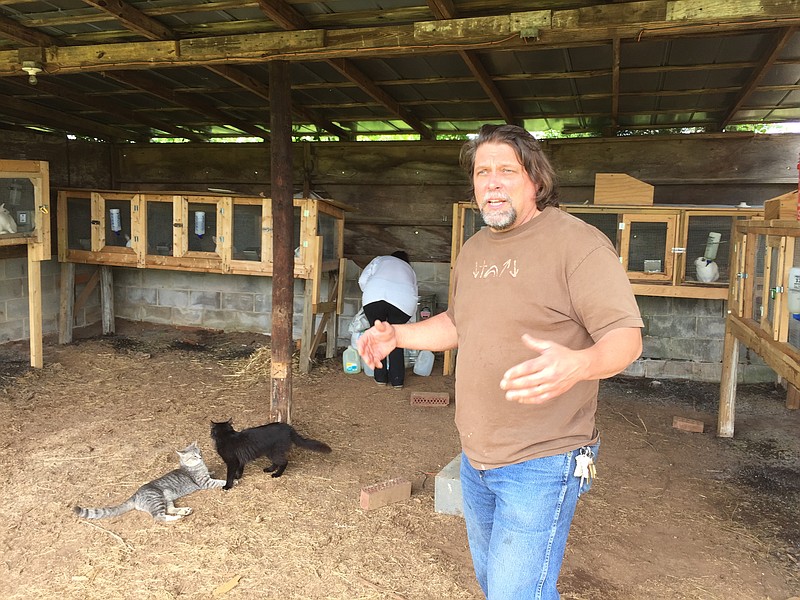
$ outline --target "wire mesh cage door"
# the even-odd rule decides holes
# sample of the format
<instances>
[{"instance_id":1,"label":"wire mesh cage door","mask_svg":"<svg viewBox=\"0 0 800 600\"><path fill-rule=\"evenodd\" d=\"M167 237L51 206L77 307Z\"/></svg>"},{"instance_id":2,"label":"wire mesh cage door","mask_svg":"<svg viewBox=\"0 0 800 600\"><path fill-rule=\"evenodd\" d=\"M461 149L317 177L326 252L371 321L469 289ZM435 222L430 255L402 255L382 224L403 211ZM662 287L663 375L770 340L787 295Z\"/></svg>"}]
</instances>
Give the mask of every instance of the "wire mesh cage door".
<instances>
[{"instance_id":1,"label":"wire mesh cage door","mask_svg":"<svg viewBox=\"0 0 800 600\"><path fill-rule=\"evenodd\" d=\"M775 341L785 342L787 338L788 326L787 286L788 274L794 252L794 237L775 235L767 235L766 243L764 281L767 286L768 293L763 304L765 308L760 322L762 329L770 333Z\"/></svg>"},{"instance_id":2,"label":"wire mesh cage door","mask_svg":"<svg viewBox=\"0 0 800 600\"><path fill-rule=\"evenodd\" d=\"M731 279L731 239L737 217L722 215L686 215L685 258L682 278L683 282L727 285Z\"/></svg>"},{"instance_id":3,"label":"wire mesh cage door","mask_svg":"<svg viewBox=\"0 0 800 600\"><path fill-rule=\"evenodd\" d=\"M766 256L767 248L765 235L756 235L749 238L755 238L755 244L753 249L752 265L747 267L746 272L750 277L751 281L748 286L750 291L751 318L757 322L761 323L763 317L766 312L764 293L765 285L765 274Z\"/></svg>"},{"instance_id":4,"label":"wire mesh cage door","mask_svg":"<svg viewBox=\"0 0 800 600\"><path fill-rule=\"evenodd\" d=\"M620 254L623 264L631 279L658 282L669 282L673 280L675 256L671 250L676 246L677 214L665 215L623 214L620 245Z\"/></svg>"}]
</instances>

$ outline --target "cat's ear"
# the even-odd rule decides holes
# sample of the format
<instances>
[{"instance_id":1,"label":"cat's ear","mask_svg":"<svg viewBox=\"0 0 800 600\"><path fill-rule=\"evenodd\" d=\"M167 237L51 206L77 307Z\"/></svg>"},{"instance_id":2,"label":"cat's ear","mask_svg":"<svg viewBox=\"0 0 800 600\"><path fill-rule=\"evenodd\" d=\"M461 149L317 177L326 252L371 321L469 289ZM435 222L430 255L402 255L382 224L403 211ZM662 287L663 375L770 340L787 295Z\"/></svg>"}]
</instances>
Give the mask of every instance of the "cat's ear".
<instances>
[{"instance_id":1,"label":"cat's ear","mask_svg":"<svg viewBox=\"0 0 800 600\"><path fill-rule=\"evenodd\" d=\"M227 421L228 426L229 425L232 425L232 418L229 418Z\"/></svg>"}]
</instances>

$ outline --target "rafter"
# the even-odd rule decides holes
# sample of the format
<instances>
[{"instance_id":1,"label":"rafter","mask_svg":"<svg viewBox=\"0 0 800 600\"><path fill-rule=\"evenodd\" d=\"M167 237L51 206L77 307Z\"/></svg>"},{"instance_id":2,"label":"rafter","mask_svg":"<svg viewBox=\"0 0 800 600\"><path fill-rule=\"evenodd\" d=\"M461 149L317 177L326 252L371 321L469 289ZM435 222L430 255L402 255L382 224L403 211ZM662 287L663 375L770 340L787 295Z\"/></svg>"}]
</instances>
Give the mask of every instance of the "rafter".
<instances>
[{"instance_id":1,"label":"rafter","mask_svg":"<svg viewBox=\"0 0 800 600\"><path fill-rule=\"evenodd\" d=\"M208 66L209 70L224 78L240 87L269 102L269 88L261 83L258 79L252 77L240 68L226 65ZM322 118L312 110L293 104L291 110L302 119L313 124L319 129L324 130L345 140L351 140L352 134L331 122Z\"/></svg>"},{"instance_id":2,"label":"rafter","mask_svg":"<svg viewBox=\"0 0 800 600\"><path fill-rule=\"evenodd\" d=\"M151 40L161 40L174 38L174 34L169 28L121 0L82 0L87 4L99 10L116 18L127 28Z\"/></svg>"},{"instance_id":3,"label":"rafter","mask_svg":"<svg viewBox=\"0 0 800 600\"><path fill-rule=\"evenodd\" d=\"M198 98L190 98L170 90L165 89L159 85L149 76L142 72L123 72L109 71L104 75L121 83L137 88L161 99L190 109L216 121L221 125L230 125L244 132L257 137L268 139L270 133L253 125L249 122L233 116Z\"/></svg>"},{"instance_id":4,"label":"rafter","mask_svg":"<svg viewBox=\"0 0 800 600\"><path fill-rule=\"evenodd\" d=\"M468 50L459 50L458 53L469 69L479 84L495 106L498 112L507 123L516 123L511 109L496 84L476 53ZM451 0L428 0L428 4L435 17L440 20L453 19L457 16L455 8Z\"/></svg>"},{"instance_id":5,"label":"rafter","mask_svg":"<svg viewBox=\"0 0 800 600\"><path fill-rule=\"evenodd\" d=\"M360 69L348 59L326 61L341 74L348 79L387 110L395 117L406 122L425 139L433 138L429 128L402 108L388 93L381 89ZM260 8L277 24L286 30L310 29L311 25L301 13L282 0L258 0Z\"/></svg>"},{"instance_id":6,"label":"rafter","mask_svg":"<svg viewBox=\"0 0 800 600\"><path fill-rule=\"evenodd\" d=\"M282 0L257 0L257 4L264 14L283 29L286 30L311 29L312 27L303 15L291 6Z\"/></svg>"},{"instance_id":7,"label":"rafter","mask_svg":"<svg viewBox=\"0 0 800 600\"><path fill-rule=\"evenodd\" d=\"M761 61L755 66L749 79L744 86L731 107L724 116L720 124L720 129L724 130L760 83L769 68L774 64L782 50L795 34L797 27L789 27L782 30L776 37L770 49L764 55Z\"/></svg>"},{"instance_id":8,"label":"rafter","mask_svg":"<svg viewBox=\"0 0 800 600\"><path fill-rule=\"evenodd\" d=\"M54 39L48 35L22 25L15 20L4 16L0 16L0 37L4 37L21 44L28 46L47 46L54 45Z\"/></svg>"},{"instance_id":9,"label":"rafter","mask_svg":"<svg viewBox=\"0 0 800 600\"><path fill-rule=\"evenodd\" d=\"M84 0L84 2L116 18L126 27L152 40L165 40L177 38L174 32L157 21L121 0ZM236 67L225 65L218 65L208 68L212 71L269 102L269 89ZM307 25L306 21L290 7L279 0L258 0L258 5L273 19L286 19L287 23L292 22L292 18L301 25ZM306 111L299 107L293 107L294 112L298 113L301 117L313 123L318 127L346 139L351 135L341 128ZM260 136L264 136L263 131Z\"/></svg>"},{"instance_id":10,"label":"rafter","mask_svg":"<svg viewBox=\"0 0 800 600\"><path fill-rule=\"evenodd\" d=\"M158 120L146 115L140 114L121 106L118 102L91 95L75 92L62 85L54 83L50 80L40 79L35 87L20 83L20 87L24 86L35 93L43 92L57 98L62 98L78 105L90 107L104 113L116 115L136 123L141 123L155 130L172 134L178 137L184 137L193 141L206 141L207 137L200 135L193 131L176 126L170 123Z\"/></svg>"},{"instance_id":11,"label":"rafter","mask_svg":"<svg viewBox=\"0 0 800 600\"><path fill-rule=\"evenodd\" d=\"M328 63L350 80L354 81L362 90L384 107L395 117L404 121L424 139L433 139L433 132L423 123L412 115L386 92L378 86L351 61L340 59L330 59Z\"/></svg>"},{"instance_id":12,"label":"rafter","mask_svg":"<svg viewBox=\"0 0 800 600\"><path fill-rule=\"evenodd\" d=\"M4 111L20 115L24 118L34 117L37 123L42 123L55 130L91 137L96 137L108 140L126 140L147 141L146 137L125 129L110 126L33 103L24 101L7 95L1 95L0 100Z\"/></svg>"},{"instance_id":13,"label":"rafter","mask_svg":"<svg viewBox=\"0 0 800 600\"><path fill-rule=\"evenodd\" d=\"M619 127L618 120L620 89L620 69L621 43L619 38L614 38L612 48L612 75L611 98L611 134L615 133Z\"/></svg>"}]
</instances>

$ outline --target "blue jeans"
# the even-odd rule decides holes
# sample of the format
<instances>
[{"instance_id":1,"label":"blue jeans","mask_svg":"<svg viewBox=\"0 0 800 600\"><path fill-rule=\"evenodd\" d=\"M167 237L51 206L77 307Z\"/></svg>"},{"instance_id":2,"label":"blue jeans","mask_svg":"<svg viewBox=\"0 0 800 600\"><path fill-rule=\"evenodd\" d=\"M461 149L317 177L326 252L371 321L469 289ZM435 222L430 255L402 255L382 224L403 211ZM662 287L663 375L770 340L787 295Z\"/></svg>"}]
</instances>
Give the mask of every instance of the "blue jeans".
<instances>
[{"instance_id":1,"label":"blue jeans","mask_svg":"<svg viewBox=\"0 0 800 600\"><path fill-rule=\"evenodd\" d=\"M488 600L556 600L560 598L556 585L561 567L569 531L579 495L590 488L591 482L582 483L575 475L577 449L566 453L483 471L472 467L466 457L462 454L460 477L462 487L463 507L472 559L477 579ZM596 457L600 442L590 447Z\"/></svg>"}]
</instances>

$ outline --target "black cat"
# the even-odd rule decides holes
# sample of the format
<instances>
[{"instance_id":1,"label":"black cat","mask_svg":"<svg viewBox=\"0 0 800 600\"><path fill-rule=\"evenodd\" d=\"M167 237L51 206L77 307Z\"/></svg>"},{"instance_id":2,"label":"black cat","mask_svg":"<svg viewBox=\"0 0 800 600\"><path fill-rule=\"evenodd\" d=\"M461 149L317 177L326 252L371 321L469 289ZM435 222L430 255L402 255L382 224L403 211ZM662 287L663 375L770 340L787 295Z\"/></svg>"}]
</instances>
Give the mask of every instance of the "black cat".
<instances>
[{"instance_id":1,"label":"black cat","mask_svg":"<svg viewBox=\"0 0 800 600\"><path fill-rule=\"evenodd\" d=\"M286 469L288 462L288 454L293 444L316 452L330 453L331 449L327 444L313 439L303 437L290 425L278 422L250 428L237 432L232 425L232 418L225 422L211 422L211 436L214 441L218 453L227 466L227 478L223 489L228 490L233 486L234 480L242 477L244 466L262 455L271 461L270 466L264 468L264 472L271 472L273 477L280 477Z\"/></svg>"}]
</instances>

